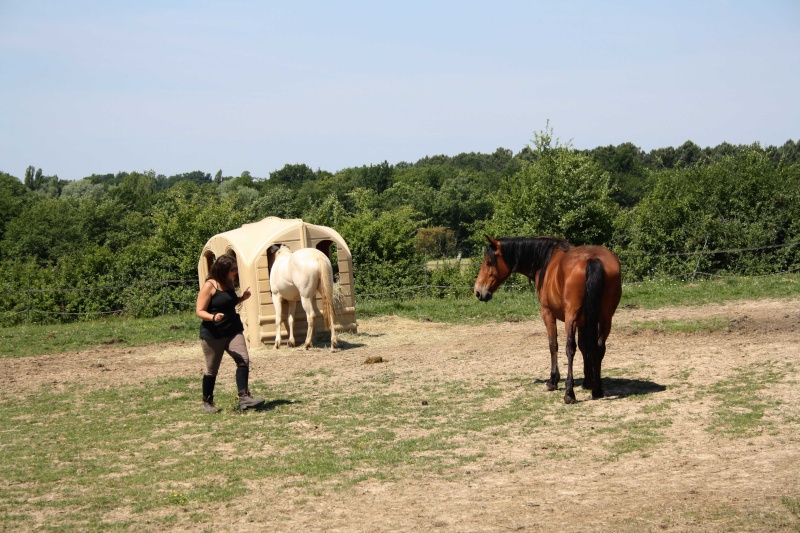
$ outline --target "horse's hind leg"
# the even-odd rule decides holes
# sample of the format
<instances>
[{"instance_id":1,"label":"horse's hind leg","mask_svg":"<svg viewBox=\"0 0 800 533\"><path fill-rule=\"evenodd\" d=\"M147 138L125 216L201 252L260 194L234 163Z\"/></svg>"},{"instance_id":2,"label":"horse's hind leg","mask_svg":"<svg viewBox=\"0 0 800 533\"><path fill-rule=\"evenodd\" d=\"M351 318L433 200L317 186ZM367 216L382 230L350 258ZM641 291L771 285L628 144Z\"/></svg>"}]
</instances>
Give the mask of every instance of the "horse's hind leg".
<instances>
[{"instance_id":1,"label":"horse's hind leg","mask_svg":"<svg viewBox=\"0 0 800 533\"><path fill-rule=\"evenodd\" d=\"M273 300L275 311L275 338L274 349L279 349L281 342L281 333L282 311L282 300L279 295L273 294Z\"/></svg>"},{"instance_id":2,"label":"horse's hind leg","mask_svg":"<svg viewBox=\"0 0 800 533\"><path fill-rule=\"evenodd\" d=\"M288 301L288 315L287 320L289 336L287 344L291 347L295 347L294 326L294 315L296 307L296 301Z\"/></svg>"},{"instance_id":3,"label":"horse's hind leg","mask_svg":"<svg viewBox=\"0 0 800 533\"><path fill-rule=\"evenodd\" d=\"M557 327L556 320L551 313L544 306L541 311L542 318L547 329L548 341L551 359L551 370L550 377L545 386L547 391L553 391L557 390L560 377L558 366L558 350Z\"/></svg>"},{"instance_id":4,"label":"horse's hind leg","mask_svg":"<svg viewBox=\"0 0 800 533\"><path fill-rule=\"evenodd\" d=\"M601 318L599 325L598 338L598 343L596 355L596 360L592 370L593 372L593 378L592 397L596 399L604 397L604 393L602 389L601 369L602 361L606 352L606 340L610 332L611 326L611 319Z\"/></svg>"},{"instance_id":5,"label":"horse's hind leg","mask_svg":"<svg viewBox=\"0 0 800 533\"><path fill-rule=\"evenodd\" d=\"M586 344L584 337L579 330L578 333L578 346L583 358L584 366L584 379L582 385L583 389L589 390L594 388L594 365L591 356L591 352Z\"/></svg>"},{"instance_id":6,"label":"horse's hind leg","mask_svg":"<svg viewBox=\"0 0 800 533\"><path fill-rule=\"evenodd\" d=\"M331 320L331 352L335 352L338 345L338 338L335 329L335 325L332 317Z\"/></svg>"},{"instance_id":7,"label":"horse's hind leg","mask_svg":"<svg viewBox=\"0 0 800 533\"><path fill-rule=\"evenodd\" d=\"M567 318L565 325L567 336L566 347L566 351L568 367L567 375L565 383L566 389L564 400L565 404L571 404L576 402L574 390L573 367L574 356L577 348L576 337L576 324L573 319Z\"/></svg>"},{"instance_id":8,"label":"horse's hind leg","mask_svg":"<svg viewBox=\"0 0 800 533\"><path fill-rule=\"evenodd\" d=\"M306 313L307 325L307 335L302 348L308 349L312 344L316 314L313 305L314 299L307 297L301 297L302 306Z\"/></svg>"}]
</instances>

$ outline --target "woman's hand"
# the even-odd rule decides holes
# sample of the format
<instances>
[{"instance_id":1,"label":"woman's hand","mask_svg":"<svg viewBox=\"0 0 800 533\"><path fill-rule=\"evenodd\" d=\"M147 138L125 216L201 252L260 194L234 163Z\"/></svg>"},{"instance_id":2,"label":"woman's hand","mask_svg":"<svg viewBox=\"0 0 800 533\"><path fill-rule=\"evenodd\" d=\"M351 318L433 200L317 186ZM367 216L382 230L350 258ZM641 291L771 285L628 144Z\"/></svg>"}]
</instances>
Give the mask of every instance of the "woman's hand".
<instances>
[{"instance_id":1,"label":"woman's hand","mask_svg":"<svg viewBox=\"0 0 800 533\"><path fill-rule=\"evenodd\" d=\"M251 294L249 285L242 294L240 298L239 299L239 303L240 303L250 298Z\"/></svg>"},{"instance_id":2,"label":"woman's hand","mask_svg":"<svg viewBox=\"0 0 800 533\"><path fill-rule=\"evenodd\" d=\"M215 313L212 318L212 321L215 322L219 322L223 320L225 316L224 313Z\"/></svg>"}]
</instances>

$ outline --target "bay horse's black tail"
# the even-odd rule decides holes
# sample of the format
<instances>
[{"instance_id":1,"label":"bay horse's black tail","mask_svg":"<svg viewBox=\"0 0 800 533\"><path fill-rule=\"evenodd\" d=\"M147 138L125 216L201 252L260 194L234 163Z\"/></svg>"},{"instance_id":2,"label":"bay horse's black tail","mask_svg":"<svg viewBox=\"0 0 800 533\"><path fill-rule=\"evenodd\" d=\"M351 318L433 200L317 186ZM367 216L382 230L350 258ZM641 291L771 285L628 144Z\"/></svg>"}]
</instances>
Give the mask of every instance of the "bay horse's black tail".
<instances>
[{"instance_id":1,"label":"bay horse's black tail","mask_svg":"<svg viewBox=\"0 0 800 533\"><path fill-rule=\"evenodd\" d=\"M586 268L586 289L583 308L584 312L584 325L581 332L583 339L582 343L584 351L585 381L591 384L593 398L602 397L600 369L601 363L598 344L600 309L604 290L605 270L601 260L594 258L588 261Z\"/></svg>"}]
</instances>

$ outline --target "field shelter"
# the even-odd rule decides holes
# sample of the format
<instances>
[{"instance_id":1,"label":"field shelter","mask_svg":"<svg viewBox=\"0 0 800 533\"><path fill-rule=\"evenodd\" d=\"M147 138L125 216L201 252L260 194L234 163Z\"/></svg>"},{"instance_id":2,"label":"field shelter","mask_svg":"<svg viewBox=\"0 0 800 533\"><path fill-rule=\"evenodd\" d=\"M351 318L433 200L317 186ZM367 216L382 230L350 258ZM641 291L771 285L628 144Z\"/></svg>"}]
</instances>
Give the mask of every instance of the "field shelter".
<instances>
[{"instance_id":1,"label":"field shelter","mask_svg":"<svg viewBox=\"0 0 800 533\"><path fill-rule=\"evenodd\" d=\"M344 239L334 230L328 227L309 224L300 219L282 219L275 217L268 217L260 221L244 225L240 228L218 234L210 238L203 248L198 265L198 273L200 285L206 280L214 260L223 254L231 255L237 260L240 292L250 286L251 297L240 305L239 312L244 325L244 335L250 348L275 342L275 312L270 285L270 269L275 257L271 249L274 245L287 245L293 252L303 248L316 248L326 254L333 264L335 280L340 287L342 297L336 306L336 330L357 332L353 285L352 255ZM307 331L306 314L298 301L294 316L295 337L303 339ZM324 319L321 312L317 312L315 323L315 334L321 335L325 332ZM321 296L317 295L317 310L321 309ZM288 305L283 305L285 321Z\"/></svg>"}]
</instances>

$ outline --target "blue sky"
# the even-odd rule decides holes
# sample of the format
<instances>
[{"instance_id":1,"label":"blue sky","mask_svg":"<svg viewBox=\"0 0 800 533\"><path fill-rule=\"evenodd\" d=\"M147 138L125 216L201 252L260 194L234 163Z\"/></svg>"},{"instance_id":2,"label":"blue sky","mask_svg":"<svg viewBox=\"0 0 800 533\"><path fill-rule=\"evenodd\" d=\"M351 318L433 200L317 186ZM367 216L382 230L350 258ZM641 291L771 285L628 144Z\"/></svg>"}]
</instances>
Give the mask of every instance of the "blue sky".
<instances>
[{"instance_id":1,"label":"blue sky","mask_svg":"<svg viewBox=\"0 0 800 533\"><path fill-rule=\"evenodd\" d=\"M93 174L151 170L167 176L197 170L264 177L287 164L301 163L328 171L370 164L412 162L429 155L495 151L499 146L519 152L549 120L557 137L579 149L631 142L645 150L694 142L704 148L722 143L776 145L800 138L800 8L798 0L625 2L535 1L362 1L358 2L218 1L76 1L0 0L0 169L21 178L28 164L68 180Z\"/></svg>"}]
</instances>

